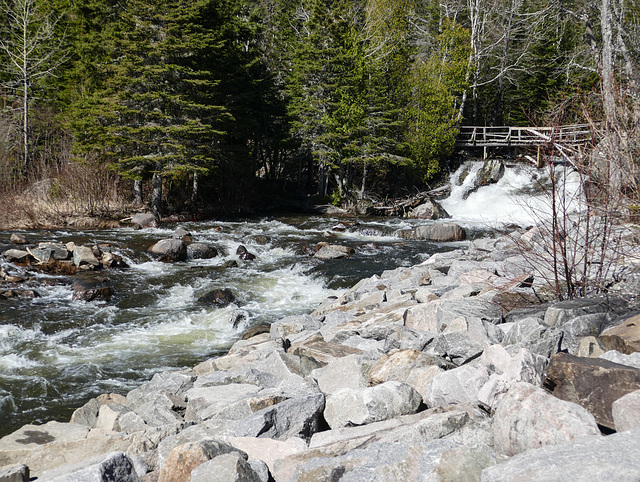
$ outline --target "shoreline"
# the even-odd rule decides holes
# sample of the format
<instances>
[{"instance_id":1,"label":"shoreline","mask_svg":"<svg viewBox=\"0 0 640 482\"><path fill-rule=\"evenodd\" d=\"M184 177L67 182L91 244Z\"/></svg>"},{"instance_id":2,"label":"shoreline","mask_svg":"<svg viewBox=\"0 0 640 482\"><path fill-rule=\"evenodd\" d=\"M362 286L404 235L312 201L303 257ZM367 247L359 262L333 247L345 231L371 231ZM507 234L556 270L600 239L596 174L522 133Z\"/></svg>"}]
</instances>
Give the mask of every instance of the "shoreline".
<instances>
[{"instance_id":1,"label":"shoreline","mask_svg":"<svg viewBox=\"0 0 640 482\"><path fill-rule=\"evenodd\" d=\"M640 434L638 415L631 423L623 402L640 389L640 368L630 366L634 358L611 348L623 346L617 329L639 308L622 293L633 285L620 284L620 295L560 302L506 311L499 306L512 294L524 300L540 283L515 262L522 255L514 249L512 237L472 240L468 248L434 255L423 263L363 279L337 299L328 299L309 315L290 316L255 331L253 336L236 341L228 353L179 372L163 372L125 396L104 394L75 411L69 423L56 422L25 427L0 440L0 465L25 464L39 480L64 480L99 471L102 475L82 480L101 480L110 466L129 471L132 480L191 480L199 473L214 474L233 467L248 480L325 480L335 473L383 481L383 474L397 474L396 480L420 480L463 472L471 480L512 480L527 472L531 481L553 468L556 476L572 473L574 480L604 466L614 474L640 476L639 450ZM567 364L582 366L589 374L606 368L609 386L604 410L587 397L571 400L558 389ZM560 454L570 454L572 463L560 463ZM624 388L616 381L619 376L627 380ZM588 447L600 447L601 457ZM187 468L177 460L192 460ZM172 478L181 469L185 478Z\"/></svg>"}]
</instances>

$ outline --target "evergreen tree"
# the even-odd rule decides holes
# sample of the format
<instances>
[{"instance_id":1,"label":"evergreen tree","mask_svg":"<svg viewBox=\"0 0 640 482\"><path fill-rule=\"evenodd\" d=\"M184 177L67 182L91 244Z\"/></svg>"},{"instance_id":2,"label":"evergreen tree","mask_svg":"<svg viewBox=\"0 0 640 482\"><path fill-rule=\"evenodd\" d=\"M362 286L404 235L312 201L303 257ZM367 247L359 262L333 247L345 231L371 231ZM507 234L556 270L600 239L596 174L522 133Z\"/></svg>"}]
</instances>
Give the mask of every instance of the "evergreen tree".
<instances>
[{"instance_id":1,"label":"evergreen tree","mask_svg":"<svg viewBox=\"0 0 640 482\"><path fill-rule=\"evenodd\" d=\"M109 29L105 29L98 37L106 47L106 62L95 67L101 74L88 77L97 81L97 89L78 102L74 123L77 138L84 151L102 151L122 175L139 180L149 171L154 175L154 196L151 208L160 217L162 178L187 173L206 173L215 163L217 142L224 133L217 126L229 116L225 108L212 102L217 86L211 62L206 61L223 47L217 38L215 30L205 27L204 13L210 5L210 1L162 0L131 0Z\"/></svg>"}]
</instances>

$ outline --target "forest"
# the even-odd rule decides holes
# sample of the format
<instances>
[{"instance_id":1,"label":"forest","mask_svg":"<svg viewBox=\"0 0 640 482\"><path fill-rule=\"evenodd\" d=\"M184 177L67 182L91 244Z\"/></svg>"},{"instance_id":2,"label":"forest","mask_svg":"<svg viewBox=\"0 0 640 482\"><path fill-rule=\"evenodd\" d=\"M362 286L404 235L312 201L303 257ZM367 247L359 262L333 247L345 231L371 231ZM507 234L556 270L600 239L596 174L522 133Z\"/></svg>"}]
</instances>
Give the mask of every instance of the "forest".
<instances>
[{"instance_id":1,"label":"forest","mask_svg":"<svg viewBox=\"0 0 640 482\"><path fill-rule=\"evenodd\" d=\"M0 0L0 86L0 192L6 212L20 211L29 218L40 203L60 212L100 215L147 205L158 218L174 213L213 214L253 212L275 200L313 197L336 204L366 197L390 197L434 186L448 170L459 125L497 126L589 124L610 134L609 155L626 172L622 177L635 180L640 120L640 4L634 0L296 0ZM624 183L633 198L635 182Z\"/></svg>"}]
</instances>

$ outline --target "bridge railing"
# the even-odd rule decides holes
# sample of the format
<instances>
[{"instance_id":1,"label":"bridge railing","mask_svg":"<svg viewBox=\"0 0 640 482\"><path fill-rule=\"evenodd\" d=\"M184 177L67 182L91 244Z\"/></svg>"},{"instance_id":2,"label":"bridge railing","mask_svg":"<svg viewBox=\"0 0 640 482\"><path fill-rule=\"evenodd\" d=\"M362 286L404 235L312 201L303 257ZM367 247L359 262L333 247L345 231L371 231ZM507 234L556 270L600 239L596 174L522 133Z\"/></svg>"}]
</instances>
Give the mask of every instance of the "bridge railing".
<instances>
[{"instance_id":1,"label":"bridge railing","mask_svg":"<svg viewBox=\"0 0 640 482\"><path fill-rule=\"evenodd\" d=\"M584 144L592 139L592 126L585 124L572 125L553 127L523 127L501 126L462 126L456 141L459 146L476 146L480 147L487 146L528 146L541 145L554 143L568 145Z\"/></svg>"}]
</instances>

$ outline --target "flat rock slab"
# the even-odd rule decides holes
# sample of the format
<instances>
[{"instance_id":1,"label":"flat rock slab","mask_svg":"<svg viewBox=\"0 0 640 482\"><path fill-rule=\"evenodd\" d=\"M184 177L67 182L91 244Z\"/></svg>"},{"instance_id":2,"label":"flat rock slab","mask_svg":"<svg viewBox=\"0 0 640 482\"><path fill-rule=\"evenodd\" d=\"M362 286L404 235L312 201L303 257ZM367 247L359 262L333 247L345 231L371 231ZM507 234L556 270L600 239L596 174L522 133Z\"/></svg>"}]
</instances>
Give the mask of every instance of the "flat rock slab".
<instances>
[{"instance_id":1,"label":"flat rock slab","mask_svg":"<svg viewBox=\"0 0 640 482\"><path fill-rule=\"evenodd\" d=\"M591 437L558 446L547 446L515 456L504 463L484 469L481 476L481 482L497 482L584 481L605 481L628 482L640 480L640 428L631 431L610 435L606 437Z\"/></svg>"},{"instance_id":2,"label":"flat rock slab","mask_svg":"<svg viewBox=\"0 0 640 482\"><path fill-rule=\"evenodd\" d=\"M618 364L601 358L588 358L578 357L562 352L553 356L547 370L547 375L543 383L546 389L558 398L579 404L593 414L600 425L616 430L611 408L614 401L629 393L640 389L640 369Z\"/></svg>"}]
</instances>

